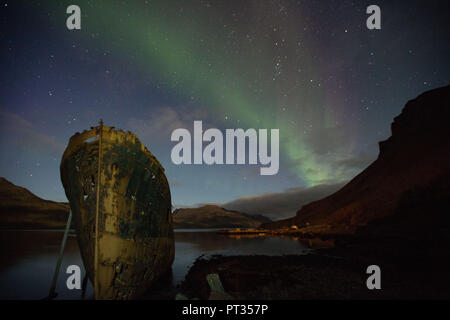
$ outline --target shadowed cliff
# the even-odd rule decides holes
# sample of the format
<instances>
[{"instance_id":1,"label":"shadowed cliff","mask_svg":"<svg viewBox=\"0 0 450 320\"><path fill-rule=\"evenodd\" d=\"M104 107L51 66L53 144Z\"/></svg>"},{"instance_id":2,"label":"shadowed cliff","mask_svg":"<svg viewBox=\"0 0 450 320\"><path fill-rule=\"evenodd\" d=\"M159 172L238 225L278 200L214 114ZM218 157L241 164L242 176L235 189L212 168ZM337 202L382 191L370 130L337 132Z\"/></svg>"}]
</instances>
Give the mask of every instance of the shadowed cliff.
<instances>
[{"instance_id":1,"label":"shadowed cliff","mask_svg":"<svg viewBox=\"0 0 450 320\"><path fill-rule=\"evenodd\" d=\"M263 224L263 228L273 229L295 225L310 228L327 225L329 229L339 230L344 226L351 230L375 220L396 214L401 215L403 224L431 221L437 224L439 220L448 221L448 215L443 208L448 208L450 171L450 85L426 92L407 103L399 116L395 117L391 127L392 136L379 144L380 150L378 158L367 168L334 194L304 206L298 212L294 218Z\"/></svg>"}]
</instances>

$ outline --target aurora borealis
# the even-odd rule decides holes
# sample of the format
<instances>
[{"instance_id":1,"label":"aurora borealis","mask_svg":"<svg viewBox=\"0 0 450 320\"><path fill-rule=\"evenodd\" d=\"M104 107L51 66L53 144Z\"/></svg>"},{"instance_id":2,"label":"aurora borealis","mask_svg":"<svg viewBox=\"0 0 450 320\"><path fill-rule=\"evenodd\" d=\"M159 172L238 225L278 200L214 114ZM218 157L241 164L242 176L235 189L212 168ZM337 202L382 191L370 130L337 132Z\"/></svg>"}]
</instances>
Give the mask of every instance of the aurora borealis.
<instances>
[{"instance_id":1,"label":"aurora borealis","mask_svg":"<svg viewBox=\"0 0 450 320\"><path fill-rule=\"evenodd\" d=\"M82 30L70 32L65 26L67 1L0 1L2 54L1 98L0 102L1 150L0 175L45 198L66 201L59 178L59 161L70 136L94 125L102 118L106 124L135 132L143 142L161 161L171 184L173 203L177 205L193 205L197 203L230 201L238 197L250 196L297 187L312 187L349 180L377 157L377 142L390 136L390 124L406 102L426 90L449 84L448 31L440 28L448 19L448 4L441 2L410 1L406 2L376 1L382 11L382 30L367 30L366 23L368 1L75 1L82 11ZM203 120L206 126L220 128L276 128L280 130L280 172L274 177L259 177L258 166L174 166L170 160L170 131L180 127L192 129L193 120Z\"/></svg>"}]
</instances>

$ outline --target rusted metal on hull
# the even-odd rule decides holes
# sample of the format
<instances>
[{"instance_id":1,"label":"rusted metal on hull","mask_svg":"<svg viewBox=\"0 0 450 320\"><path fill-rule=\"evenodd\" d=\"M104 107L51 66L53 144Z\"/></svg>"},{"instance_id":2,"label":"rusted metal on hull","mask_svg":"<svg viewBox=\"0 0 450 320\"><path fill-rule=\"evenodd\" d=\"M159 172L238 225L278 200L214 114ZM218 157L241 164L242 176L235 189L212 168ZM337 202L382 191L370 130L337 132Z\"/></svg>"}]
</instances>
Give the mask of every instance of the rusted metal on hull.
<instances>
[{"instance_id":1,"label":"rusted metal on hull","mask_svg":"<svg viewBox=\"0 0 450 320\"><path fill-rule=\"evenodd\" d=\"M96 288L95 299L133 299L146 292L154 281L170 269L174 256L174 244L170 189L161 164L145 147L134 134L101 125L76 134L71 138L61 161L61 178L74 215L74 221L77 232L81 254L89 278ZM97 241L98 264L95 257ZM98 212L98 223L96 223L96 212Z\"/></svg>"}]
</instances>

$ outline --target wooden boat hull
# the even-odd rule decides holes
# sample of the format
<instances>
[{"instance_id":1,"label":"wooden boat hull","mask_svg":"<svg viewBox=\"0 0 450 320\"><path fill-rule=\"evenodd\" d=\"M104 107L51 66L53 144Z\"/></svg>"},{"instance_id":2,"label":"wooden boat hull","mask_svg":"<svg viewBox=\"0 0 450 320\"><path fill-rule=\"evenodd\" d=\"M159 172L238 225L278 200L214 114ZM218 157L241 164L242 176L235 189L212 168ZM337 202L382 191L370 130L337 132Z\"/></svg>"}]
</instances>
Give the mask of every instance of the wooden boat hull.
<instances>
[{"instance_id":1,"label":"wooden boat hull","mask_svg":"<svg viewBox=\"0 0 450 320\"><path fill-rule=\"evenodd\" d=\"M64 153L60 168L62 181L73 212L78 241L84 265L88 275L95 288L95 299L133 299L147 292L153 282L169 271L174 259L174 241L170 189L162 167L155 157L150 153L134 134L116 130L112 127L101 126L73 135Z\"/></svg>"}]
</instances>

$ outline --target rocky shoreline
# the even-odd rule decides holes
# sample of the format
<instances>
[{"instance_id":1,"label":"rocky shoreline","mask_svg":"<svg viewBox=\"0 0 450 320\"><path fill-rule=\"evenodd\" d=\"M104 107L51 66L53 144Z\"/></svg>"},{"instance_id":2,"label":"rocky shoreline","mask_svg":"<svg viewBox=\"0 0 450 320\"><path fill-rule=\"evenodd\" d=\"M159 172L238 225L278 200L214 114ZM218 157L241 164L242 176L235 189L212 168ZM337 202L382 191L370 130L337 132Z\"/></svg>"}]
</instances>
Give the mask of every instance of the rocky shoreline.
<instances>
[{"instance_id":1,"label":"rocky shoreline","mask_svg":"<svg viewBox=\"0 0 450 320\"><path fill-rule=\"evenodd\" d=\"M209 258L199 257L195 262L180 287L180 292L189 299L215 299L207 279L209 275L217 274L226 294L237 300L256 299L268 300L315 299L450 299L450 276L448 272L450 266L448 242L439 247L429 247L426 243L412 242L403 239L387 246L390 240L372 242L368 239L360 239L343 237L334 240L340 245L336 248L318 249L304 255L266 256L261 255L243 256L214 256ZM369 276L366 272L368 266L374 264L381 267L382 290L369 290L366 285L366 281Z\"/></svg>"}]
</instances>

